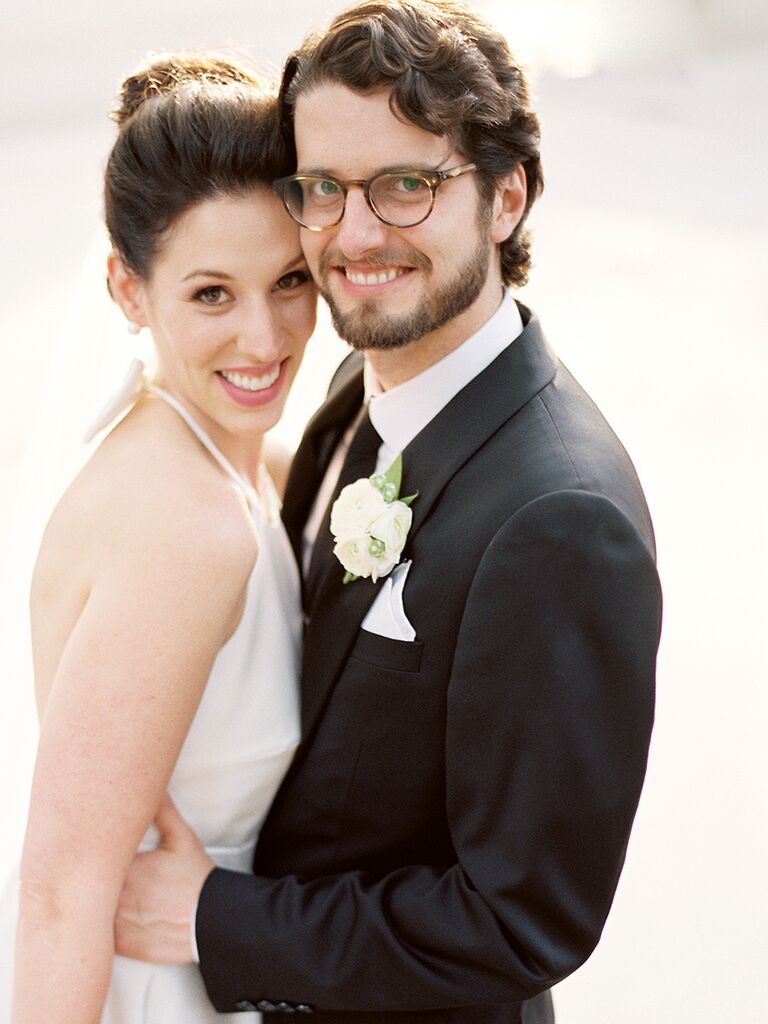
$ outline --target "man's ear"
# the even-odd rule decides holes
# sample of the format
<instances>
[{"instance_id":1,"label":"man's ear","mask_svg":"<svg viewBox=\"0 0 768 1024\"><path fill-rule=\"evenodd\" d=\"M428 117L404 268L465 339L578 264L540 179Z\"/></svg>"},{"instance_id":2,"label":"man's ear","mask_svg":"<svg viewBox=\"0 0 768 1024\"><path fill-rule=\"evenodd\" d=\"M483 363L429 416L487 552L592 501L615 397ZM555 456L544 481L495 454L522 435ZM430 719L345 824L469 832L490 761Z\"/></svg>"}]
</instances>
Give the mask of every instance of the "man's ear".
<instances>
[{"instance_id":1,"label":"man's ear","mask_svg":"<svg viewBox=\"0 0 768 1024\"><path fill-rule=\"evenodd\" d=\"M108 257L107 263L109 291L113 299L119 306L129 322L133 322L141 326L146 326L147 322L145 310L144 283L142 279L127 267L117 250L112 250Z\"/></svg>"},{"instance_id":2,"label":"man's ear","mask_svg":"<svg viewBox=\"0 0 768 1024\"><path fill-rule=\"evenodd\" d=\"M523 215L527 196L527 184L523 166L519 163L513 171L496 179L496 192L494 198L492 213L491 236L494 243L500 244L509 238L519 223Z\"/></svg>"}]
</instances>

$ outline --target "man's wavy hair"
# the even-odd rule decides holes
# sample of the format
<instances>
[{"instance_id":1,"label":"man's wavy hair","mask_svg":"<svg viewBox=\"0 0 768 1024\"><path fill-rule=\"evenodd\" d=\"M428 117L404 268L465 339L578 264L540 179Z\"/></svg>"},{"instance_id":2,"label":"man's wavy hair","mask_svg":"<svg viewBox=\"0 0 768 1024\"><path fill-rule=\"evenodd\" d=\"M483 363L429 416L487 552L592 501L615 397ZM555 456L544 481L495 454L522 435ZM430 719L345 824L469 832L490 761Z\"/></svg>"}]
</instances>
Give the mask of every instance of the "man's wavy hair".
<instances>
[{"instance_id":1,"label":"man's wavy hair","mask_svg":"<svg viewBox=\"0 0 768 1024\"><path fill-rule=\"evenodd\" d=\"M309 37L286 63L279 95L287 144L292 145L294 108L298 97L325 83L336 82L361 93L389 88L392 113L434 134L447 137L456 149L477 165L481 200L490 205L498 178L522 164L527 180L527 199L523 216L512 235L500 245L502 276L505 284L524 285L531 265L529 233L523 228L528 212L544 186L539 149L540 135L538 118L531 108L527 83L503 36L474 11L455 0L367 0L339 14L324 33Z\"/></svg>"}]
</instances>

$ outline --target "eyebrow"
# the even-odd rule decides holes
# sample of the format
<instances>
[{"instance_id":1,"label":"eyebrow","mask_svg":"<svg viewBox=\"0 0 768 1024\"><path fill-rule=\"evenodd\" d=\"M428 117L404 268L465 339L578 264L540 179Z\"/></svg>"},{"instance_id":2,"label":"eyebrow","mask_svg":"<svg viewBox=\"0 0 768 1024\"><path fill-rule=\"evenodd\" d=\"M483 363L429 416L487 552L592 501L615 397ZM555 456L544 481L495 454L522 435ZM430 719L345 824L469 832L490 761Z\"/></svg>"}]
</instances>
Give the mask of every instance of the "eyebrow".
<instances>
[{"instance_id":1,"label":"eyebrow","mask_svg":"<svg viewBox=\"0 0 768 1024\"><path fill-rule=\"evenodd\" d=\"M421 161L416 161L408 163L401 163L380 167L370 174L368 179L361 179L368 180L381 174L409 171L420 171L432 173L436 173L438 169L433 163L425 163ZM303 175L309 175L319 177L327 177L339 180L345 180L340 175L333 171L325 168L312 168L308 169L299 169L296 174ZM442 163L445 161L441 160L437 163Z\"/></svg>"},{"instance_id":2,"label":"eyebrow","mask_svg":"<svg viewBox=\"0 0 768 1024\"><path fill-rule=\"evenodd\" d=\"M208 269L198 269L187 274L182 280L184 282L196 276L215 277L228 280L232 280L232 277L224 272Z\"/></svg>"},{"instance_id":3,"label":"eyebrow","mask_svg":"<svg viewBox=\"0 0 768 1024\"><path fill-rule=\"evenodd\" d=\"M307 262L302 251L297 256L285 264L283 268L279 271L279 275L281 276L298 265Z\"/></svg>"},{"instance_id":4,"label":"eyebrow","mask_svg":"<svg viewBox=\"0 0 768 1024\"><path fill-rule=\"evenodd\" d=\"M182 280L183 283L195 277L211 277L226 280L233 280L233 277L225 272L212 269L197 269L186 275ZM302 252L287 262L282 269L278 272L278 276L281 276L299 264L305 262L305 258Z\"/></svg>"}]
</instances>

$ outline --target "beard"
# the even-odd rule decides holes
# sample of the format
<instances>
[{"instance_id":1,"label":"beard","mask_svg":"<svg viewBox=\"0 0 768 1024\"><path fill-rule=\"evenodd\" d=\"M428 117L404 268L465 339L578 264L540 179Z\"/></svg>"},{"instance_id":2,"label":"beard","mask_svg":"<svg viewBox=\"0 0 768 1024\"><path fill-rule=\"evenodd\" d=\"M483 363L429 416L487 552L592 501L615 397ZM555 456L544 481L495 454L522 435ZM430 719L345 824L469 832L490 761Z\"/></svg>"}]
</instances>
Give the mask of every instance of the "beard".
<instances>
[{"instance_id":1,"label":"beard","mask_svg":"<svg viewBox=\"0 0 768 1024\"><path fill-rule=\"evenodd\" d=\"M329 307L334 327L339 336L356 350L393 350L407 345L435 331L462 313L474 303L485 285L490 267L491 255L487 226L481 220L480 238L475 249L454 272L450 280L441 286L427 291L414 310L400 316L382 313L375 299L365 299L352 311L343 311L336 302L328 285L328 276L333 266L340 266L344 261L326 253L321 261L318 288ZM432 263L423 254L413 251L406 262L420 272L428 272ZM370 257L371 267L395 265L403 258L391 258L383 252Z\"/></svg>"}]
</instances>

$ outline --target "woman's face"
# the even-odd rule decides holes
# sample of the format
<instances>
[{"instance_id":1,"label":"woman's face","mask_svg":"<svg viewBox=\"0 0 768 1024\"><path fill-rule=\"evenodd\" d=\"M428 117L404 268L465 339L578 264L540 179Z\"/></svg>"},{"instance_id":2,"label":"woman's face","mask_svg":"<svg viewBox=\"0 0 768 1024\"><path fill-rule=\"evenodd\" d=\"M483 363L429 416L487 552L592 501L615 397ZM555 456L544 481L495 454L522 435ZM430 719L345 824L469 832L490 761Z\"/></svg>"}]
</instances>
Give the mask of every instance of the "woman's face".
<instances>
[{"instance_id":1,"label":"woman's face","mask_svg":"<svg viewBox=\"0 0 768 1024\"><path fill-rule=\"evenodd\" d=\"M279 418L315 323L316 295L299 242L299 230L284 211L277 197L265 187L242 197L225 196L202 200L179 216L162 245L146 281L135 281L137 312L128 314L151 329L157 351L157 383L182 399L204 428L221 438L222 431L235 437L258 436L272 427Z\"/></svg>"}]
</instances>

